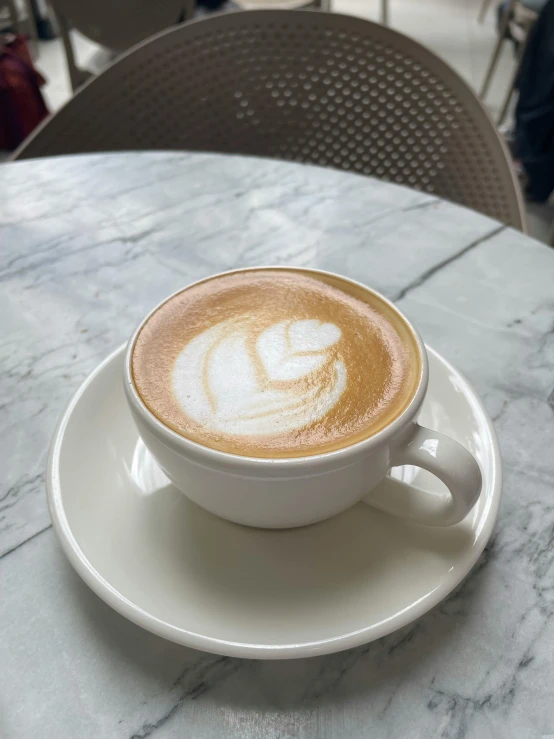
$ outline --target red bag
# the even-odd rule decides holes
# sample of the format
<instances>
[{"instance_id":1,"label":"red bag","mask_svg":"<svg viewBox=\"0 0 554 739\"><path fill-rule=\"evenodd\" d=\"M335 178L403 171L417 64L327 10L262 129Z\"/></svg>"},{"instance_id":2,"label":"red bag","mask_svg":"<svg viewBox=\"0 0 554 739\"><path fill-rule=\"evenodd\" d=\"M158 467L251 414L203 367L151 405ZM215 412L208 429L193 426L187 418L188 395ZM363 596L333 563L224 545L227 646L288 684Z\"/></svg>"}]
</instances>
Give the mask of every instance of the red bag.
<instances>
[{"instance_id":1,"label":"red bag","mask_svg":"<svg viewBox=\"0 0 554 739\"><path fill-rule=\"evenodd\" d=\"M25 39L20 35L0 36L0 150L11 150L17 147L49 113L40 90L45 80L34 67Z\"/></svg>"}]
</instances>

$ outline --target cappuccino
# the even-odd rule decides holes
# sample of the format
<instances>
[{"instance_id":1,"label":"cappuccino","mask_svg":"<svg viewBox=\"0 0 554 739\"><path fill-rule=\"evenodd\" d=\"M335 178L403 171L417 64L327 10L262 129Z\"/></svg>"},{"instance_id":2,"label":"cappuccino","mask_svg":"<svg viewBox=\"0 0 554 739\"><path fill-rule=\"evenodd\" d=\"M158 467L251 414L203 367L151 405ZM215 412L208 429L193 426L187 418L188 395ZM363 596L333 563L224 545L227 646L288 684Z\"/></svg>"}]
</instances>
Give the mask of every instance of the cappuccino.
<instances>
[{"instance_id":1,"label":"cappuccino","mask_svg":"<svg viewBox=\"0 0 554 739\"><path fill-rule=\"evenodd\" d=\"M375 294L334 276L293 269L246 270L214 277L187 288L163 303L147 320L138 334L132 353L132 379L143 402L162 423L188 439L217 450L245 456L279 458L308 456L344 448L375 434L399 416L413 398L421 376L421 362L416 337L399 314Z\"/></svg>"}]
</instances>

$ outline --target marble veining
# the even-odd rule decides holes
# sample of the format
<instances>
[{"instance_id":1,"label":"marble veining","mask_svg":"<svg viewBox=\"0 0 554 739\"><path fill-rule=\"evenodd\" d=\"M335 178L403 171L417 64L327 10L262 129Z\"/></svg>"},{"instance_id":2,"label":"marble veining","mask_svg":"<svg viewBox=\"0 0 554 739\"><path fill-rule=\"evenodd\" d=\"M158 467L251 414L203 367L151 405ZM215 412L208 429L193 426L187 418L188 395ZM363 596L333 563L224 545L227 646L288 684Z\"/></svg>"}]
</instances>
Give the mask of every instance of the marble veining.
<instances>
[{"instance_id":1,"label":"marble veining","mask_svg":"<svg viewBox=\"0 0 554 739\"><path fill-rule=\"evenodd\" d=\"M554 251L496 222L434 197L354 175L288 163L202 154L144 153L49 159L5 165L0 168L0 359L0 433L3 474L0 484L0 734L5 737L224 738L440 737L446 739L531 739L554 736L554 292ZM195 279L223 269L257 264L286 264L329 269L365 282L397 301L418 326L424 338L469 377L495 420L505 464L504 498L494 536L470 576L436 609L411 625L375 643L334 655L290 662L255 662L207 655L166 642L127 622L102 602L81 582L61 553L50 526L44 491L46 454L53 429L72 392L104 356L124 341L147 310L170 292Z\"/></svg>"}]
</instances>

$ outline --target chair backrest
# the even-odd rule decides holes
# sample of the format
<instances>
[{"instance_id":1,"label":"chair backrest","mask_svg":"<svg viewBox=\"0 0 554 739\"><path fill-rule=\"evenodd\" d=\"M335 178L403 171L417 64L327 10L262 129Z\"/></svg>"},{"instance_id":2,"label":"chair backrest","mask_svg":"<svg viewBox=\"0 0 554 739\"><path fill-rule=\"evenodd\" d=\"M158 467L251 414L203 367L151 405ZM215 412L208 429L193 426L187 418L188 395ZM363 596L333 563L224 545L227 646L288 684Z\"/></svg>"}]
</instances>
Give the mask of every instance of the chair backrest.
<instances>
[{"instance_id":1,"label":"chair backrest","mask_svg":"<svg viewBox=\"0 0 554 739\"><path fill-rule=\"evenodd\" d=\"M445 63L416 42L388 28L353 17L309 11L268 11L228 13L209 17L161 33L129 51L104 72L88 83L17 152L15 158L83 152L143 149L188 149L270 156L350 170L418 188L468 206L522 230L524 224L522 201L506 148L484 108L465 82Z\"/></svg>"},{"instance_id":2,"label":"chair backrest","mask_svg":"<svg viewBox=\"0 0 554 739\"><path fill-rule=\"evenodd\" d=\"M82 0L50 0L55 12L64 16L74 28L93 41L111 50L124 51L156 33L177 23L187 0L94 0L86 2Z\"/></svg>"}]
</instances>

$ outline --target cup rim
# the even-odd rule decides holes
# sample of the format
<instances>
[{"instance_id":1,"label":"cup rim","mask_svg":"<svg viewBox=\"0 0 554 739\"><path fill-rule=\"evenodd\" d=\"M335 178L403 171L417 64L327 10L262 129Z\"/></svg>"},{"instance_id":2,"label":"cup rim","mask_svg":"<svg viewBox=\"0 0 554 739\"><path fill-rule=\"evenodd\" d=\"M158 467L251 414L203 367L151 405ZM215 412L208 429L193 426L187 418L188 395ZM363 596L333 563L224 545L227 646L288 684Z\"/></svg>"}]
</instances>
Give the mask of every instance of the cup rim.
<instances>
[{"instance_id":1,"label":"cup rim","mask_svg":"<svg viewBox=\"0 0 554 739\"><path fill-rule=\"evenodd\" d=\"M124 376L126 396L129 402L159 440L172 450L192 457L207 464L223 464L228 467L245 466L263 468L302 467L308 465L325 466L333 462L348 462L351 457L370 452L390 439L415 418L421 407L428 384L428 360L423 340L411 322L397 306L379 292L358 281L330 271L304 267L277 265L261 265L232 269L215 273L190 283L177 290L157 304L142 320L129 339L125 353ZM187 438L164 424L144 403L135 385L132 370L132 355L138 335L151 316L170 300L185 290L220 276L259 270L294 271L327 276L349 283L375 296L386 304L404 323L411 332L418 350L421 370L418 383L410 401L400 414L377 432L366 438L341 448L316 454L293 457L255 457L217 450Z\"/></svg>"}]
</instances>

